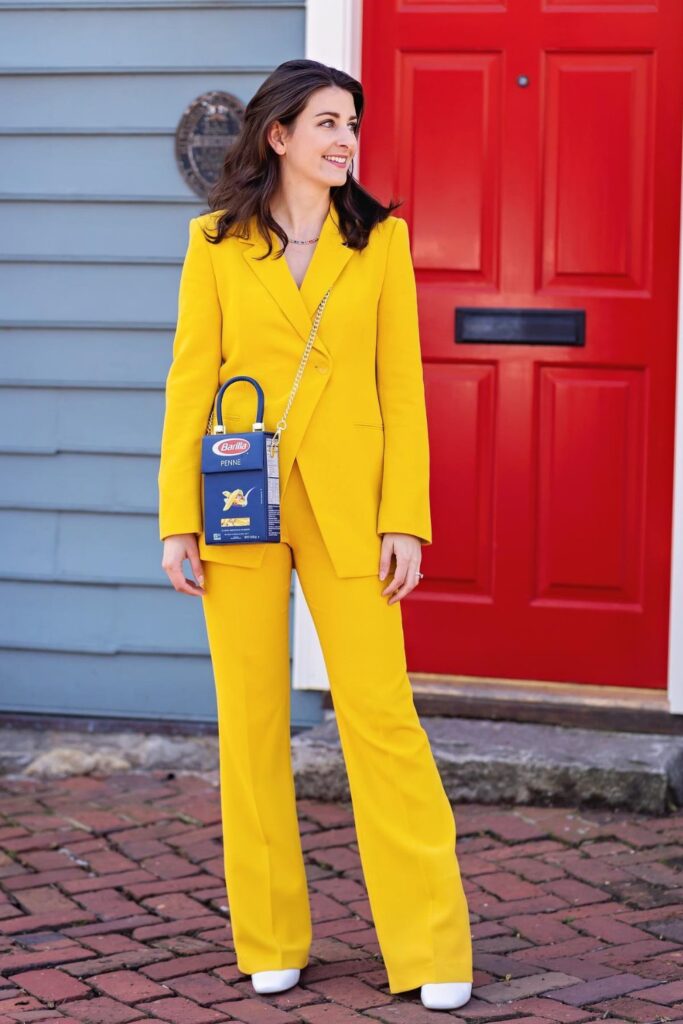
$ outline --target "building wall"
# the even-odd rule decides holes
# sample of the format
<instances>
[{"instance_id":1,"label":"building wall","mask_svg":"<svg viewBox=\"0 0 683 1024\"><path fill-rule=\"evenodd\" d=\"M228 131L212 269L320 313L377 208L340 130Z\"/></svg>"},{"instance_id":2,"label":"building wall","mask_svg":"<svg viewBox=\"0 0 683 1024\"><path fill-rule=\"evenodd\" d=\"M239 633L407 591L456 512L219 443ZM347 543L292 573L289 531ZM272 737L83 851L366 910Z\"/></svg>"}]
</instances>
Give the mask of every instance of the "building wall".
<instances>
[{"instance_id":1,"label":"building wall","mask_svg":"<svg viewBox=\"0 0 683 1024\"><path fill-rule=\"evenodd\" d=\"M181 114L192 100L209 89L225 89L246 102L277 63L305 53L305 2L196 2L40 1L0 4L0 127L3 155L0 165L0 474L0 514L5 542L0 575L0 710L202 720L215 719L215 695L200 600L176 594L160 566L162 549L157 530L157 476L166 373L170 364L179 279L189 219L205 207L175 168L174 133ZM320 694L293 694L293 724L318 720Z\"/></svg>"}]
</instances>

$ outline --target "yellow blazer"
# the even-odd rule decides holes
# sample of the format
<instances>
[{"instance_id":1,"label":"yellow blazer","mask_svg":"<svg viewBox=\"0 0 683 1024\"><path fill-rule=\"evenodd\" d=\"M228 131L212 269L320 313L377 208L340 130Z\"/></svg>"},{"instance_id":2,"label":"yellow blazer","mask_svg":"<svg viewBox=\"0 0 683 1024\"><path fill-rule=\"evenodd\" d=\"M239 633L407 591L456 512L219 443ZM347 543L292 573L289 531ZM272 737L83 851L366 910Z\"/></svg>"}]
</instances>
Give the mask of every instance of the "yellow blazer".
<instances>
[{"instance_id":1,"label":"yellow blazer","mask_svg":"<svg viewBox=\"0 0 683 1024\"><path fill-rule=\"evenodd\" d=\"M429 446L415 283L407 223L394 215L374 227L362 252L345 246L332 203L300 290L284 258L273 258L281 243L273 233L274 252L267 260L256 260L268 250L252 218L248 240L229 236L216 246L208 242L200 228L212 229L218 213L212 212L189 220L189 241L181 276L172 363L166 381L166 402L158 479L160 537L191 532L198 534L199 558L239 566L259 568L268 544L206 545L202 528L201 443L218 388L229 377L245 374L257 378L265 393L264 428L273 432L284 410L308 337L316 308L329 286L331 291L280 441L281 494L296 457L334 569L341 578L378 573L382 533L399 532L417 535L423 544L432 543L429 491ZM225 430L249 430L256 417L256 391L248 382L235 382L222 397Z\"/></svg>"}]
</instances>

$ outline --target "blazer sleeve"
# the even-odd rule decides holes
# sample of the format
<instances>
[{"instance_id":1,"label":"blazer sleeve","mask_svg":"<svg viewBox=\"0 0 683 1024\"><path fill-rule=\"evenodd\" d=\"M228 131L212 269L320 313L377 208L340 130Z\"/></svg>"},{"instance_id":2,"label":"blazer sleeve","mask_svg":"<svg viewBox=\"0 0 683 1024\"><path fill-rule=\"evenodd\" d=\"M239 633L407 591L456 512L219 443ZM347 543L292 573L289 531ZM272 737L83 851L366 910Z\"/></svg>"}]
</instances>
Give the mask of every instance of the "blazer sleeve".
<instances>
[{"instance_id":1,"label":"blazer sleeve","mask_svg":"<svg viewBox=\"0 0 683 1024\"><path fill-rule=\"evenodd\" d=\"M165 384L165 407L158 478L159 502L159 532L161 540L172 534L202 533L201 498L201 442L220 381L222 315L209 244L204 236L197 217L189 221L189 240L179 283L177 324L173 341L172 360Z\"/></svg>"},{"instance_id":2,"label":"blazer sleeve","mask_svg":"<svg viewBox=\"0 0 683 1024\"><path fill-rule=\"evenodd\" d=\"M424 545L432 542L429 487L430 463L428 429L418 319L417 292L407 222L398 217L389 242L386 268L378 306L377 375L378 392L384 425L384 460L382 486L377 528L377 533L398 532L416 535Z\"/></svg>"}]
</instances>

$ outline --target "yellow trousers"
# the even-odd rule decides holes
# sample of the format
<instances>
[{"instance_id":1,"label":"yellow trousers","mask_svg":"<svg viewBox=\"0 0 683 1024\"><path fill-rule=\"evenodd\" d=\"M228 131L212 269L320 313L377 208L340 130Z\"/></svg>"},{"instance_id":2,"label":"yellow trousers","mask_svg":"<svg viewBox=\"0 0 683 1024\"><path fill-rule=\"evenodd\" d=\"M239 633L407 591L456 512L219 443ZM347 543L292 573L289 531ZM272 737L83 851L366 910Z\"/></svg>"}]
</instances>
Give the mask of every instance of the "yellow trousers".
<instances>
[{"instance_id":1,"label":"yellow trousers","mask_svg":"<svg viewBox=\"0 0 683 1024\"><path fill-rule=\"evenodd\" d=\"M400 601L390 605L382 593L392 575L338 578L329 559L296 460L281 499L281 543L269 544L261 570L204 561L205 594L202 599L216 687L219 737L221 806L227 895L238 969L244 973L307 966L312 937L312 925L297 814L290 745L289 608L292 565L296 569L324 654L348 778L363 874L391 993L408 990L429 982L472 981L472 951L468 907L457 860L455 820L424 729L418 718L407 673Z\"/></svg>"}]
</instances>

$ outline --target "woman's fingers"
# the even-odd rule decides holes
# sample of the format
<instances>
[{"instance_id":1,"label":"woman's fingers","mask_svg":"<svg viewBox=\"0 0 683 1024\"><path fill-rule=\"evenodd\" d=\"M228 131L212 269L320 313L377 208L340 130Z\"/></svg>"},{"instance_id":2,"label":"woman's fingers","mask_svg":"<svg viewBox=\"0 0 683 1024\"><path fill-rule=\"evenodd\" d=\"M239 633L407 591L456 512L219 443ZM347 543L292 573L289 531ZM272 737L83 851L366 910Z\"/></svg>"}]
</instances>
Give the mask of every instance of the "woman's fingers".
<instances>
[{"instance_id":1,"label":"woman's fingers","mask_svg":"<svg viewBox=\"0 0 683 1024\"><path fill-rule=\"evenodd\" d=\"M392 604L399 601L414 589L418 582L417 571L419 567L419 563L411 559L408 565L402 580L402 584L389 600L387 604Z\"/></svg>"},{"instance_id":2,"label":"woman's fingers","mask_svg":"<svg viewBox=\"0 0 683 1024\"><path fill-rule=\"evenodd\" d=\"M380 580L382 577L382 569L390 564L392 552L396 559L396 568L391 582L382 592L382 596L389 596L389 605L399 601L414 589L418 581L417 573L419 569L421 558L421 545L417 539L409 535L384 535L382 547L380 566Z\"/></svg>"},{"instance_id":3,"label":"woman's fingers","mask_svg":"<svg viewBox=\"0 0 683 1024\"><path fill-rule=\"evenodd\" d=\"M193 574L199 586L200 591L203 592L204 583L203 568L199 555L197 546L195 543L193 550L187 552Z\"/></svg>"},{"instance_id":4,"label":"woman's fingers","mask_svg":"<svg viewBox=\"0 0 683 1024\"><path fill-rule=\"evenodd\" d=\"M167 574L172 585L177 592L202 597L205 593L203 587L204 581L202 564L199 558L197 542L194 533L168 536L164 542L164 552L162 562L162 567ZM183 563L187 557L189 561L194 575L198 581L185 577L183 571Z\"/></svg>"},{"instance_id":5,"label":"woman's fingers","mask_svg":"<svg viewBox=\"0 0 683 1024\"><path fill-rule=\"evenodd\" d=\"M397 568L391 585L383 593L383 595L390 594L388 603L392 604L400 600L413 590L418 581L417 570L419 566L419 562L412 557L402 558L397 559Z\"/></svg>"}]
</instances>

